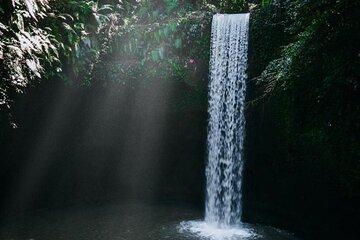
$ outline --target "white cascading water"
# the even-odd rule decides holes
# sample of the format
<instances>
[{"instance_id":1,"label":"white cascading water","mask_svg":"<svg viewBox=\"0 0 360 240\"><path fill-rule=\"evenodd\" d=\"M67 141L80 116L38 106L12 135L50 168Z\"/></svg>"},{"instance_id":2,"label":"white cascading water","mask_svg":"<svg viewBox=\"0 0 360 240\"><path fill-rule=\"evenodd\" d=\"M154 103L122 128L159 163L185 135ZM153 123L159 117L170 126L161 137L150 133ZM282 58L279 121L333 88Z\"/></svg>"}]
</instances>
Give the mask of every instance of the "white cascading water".
<instances>
[{"instance_id":1,"label":"white cascading water","mask_svg":"<svg viewBox=\"0 0 360 240\"><path fill-rule=\"evenodd\" d=\"M243 160L243 146L245 125L244 108L247 76L246 72L247 66L249 14L216 14L213 18L212 27L209 94L209 122L207 143L208 147L208 161L206 169L206 180L207 178L205 221L193 221L181 222L179 230L184 233L188 232L200 236L200 239L229 240L238 239L256 239L256 234L250 229L241 224L241 191Z\"/></svg>"},{"instance_id":2,"label":"white cascading water","mask_svg":"<svg viewBox=\"0 0 360 240\"><path fill-rule=\"evenodd\" d=\"M242 180L244 128L245 124L244 109L247 76L246 72L247 66L248 40L249 14L242 14L220 15L218 14L213 17L212 28L212 39L210 67L209 104L208 155L208 161L206 170L207 186L205 221L223 227L235 225L239 225L241 218L241 186Z\"/></svg>"}]
</instances>

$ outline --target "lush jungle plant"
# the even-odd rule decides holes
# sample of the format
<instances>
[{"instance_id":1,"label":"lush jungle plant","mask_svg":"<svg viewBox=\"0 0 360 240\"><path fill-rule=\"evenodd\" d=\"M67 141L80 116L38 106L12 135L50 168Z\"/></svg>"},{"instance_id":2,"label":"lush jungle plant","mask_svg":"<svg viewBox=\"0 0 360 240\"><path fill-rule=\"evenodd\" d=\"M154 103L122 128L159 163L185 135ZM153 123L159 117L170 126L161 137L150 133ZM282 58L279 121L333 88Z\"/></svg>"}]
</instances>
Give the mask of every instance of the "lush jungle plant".
<instances>
[{"instance_id":1,"label":"lush jungle plant","mask_svg":"<svg viewBox=\"0 0 360 240\"><path fill-rule=\"evenodd\" d=\"M118 66L114 66L110 73L109 79L131 79L136 78L133 73L137 73L141 68L143 72L148 72L147 76L152 78L157 77L164 79L174 78L180 80L184 80L184 76L196 70L199 64L207 64L209 54L210 38L211 11L215 9L207 5L208 10L201 7L202 11L195 10L200 8L188 1L160 0L158 1L143 1L132 17L124 19L125 23L118 31L117 36L114 40L112 45L114 57L123 59Z\"/></svg>"},{"instance_id":2,"label":"lush jungle plant","mask_svg":"<svg viewBox=\"0 0 360 240\"><path fill-rule=\"evenodd\" d=\"M50 13L50 6L48 0L36 0L14 1L4 1L0 8L1 15L0 30L0 73L1 77L0 82L0 110L9 109L10 96L12 92L22 92L31 82L44 76L46 65L53 64L59 60L58 47L59 42L55 38L48 27L41 27L41 23Z\"/></svg>"},{"instance_id":3,"label":"lush jungle plant","mask_svg":"<svg viewBox=\"0 0 360 240\"><path fill-rule=\"evenodd\" d=\"M7 111L10 107L10 103L13 95L24 91L26 87L41 79L56 75L69 83L77 82L81 84L88 84L93 67L103 52L107 51L108 40L114 28L119 25L120 16L132 11L137 1L131 1L124 4L119 0L107 1L101 1L83 0L79 1L67 0L62 1L48 0L3 0L0 9L0 58L1 62L0 69L0 111Z\"/></svg>"},{"instance_id":4,"label":"lush jungle plant","mask_svg":"<svg viewBox=\"0 0 360 240\"><path fill-rule=\"evenodd\" d=\"M288 158L293 158L303 164L316 165L319 176L325 172L336 184L336 188L341 188L341 194L348 197L354 194L358 194L360 170L358 162L360 151L358 138L360 113L358 105L359 100L360 64L359 56L360 48L360 2L348 0L314 0L304 1L274 0L267 4L261 4L252 14L250 41L250 70L251 82L256 84L249 99L257 101L263 105L272 106L270 110L283 130L289 154Z\"/></svg>"}]
</instances>

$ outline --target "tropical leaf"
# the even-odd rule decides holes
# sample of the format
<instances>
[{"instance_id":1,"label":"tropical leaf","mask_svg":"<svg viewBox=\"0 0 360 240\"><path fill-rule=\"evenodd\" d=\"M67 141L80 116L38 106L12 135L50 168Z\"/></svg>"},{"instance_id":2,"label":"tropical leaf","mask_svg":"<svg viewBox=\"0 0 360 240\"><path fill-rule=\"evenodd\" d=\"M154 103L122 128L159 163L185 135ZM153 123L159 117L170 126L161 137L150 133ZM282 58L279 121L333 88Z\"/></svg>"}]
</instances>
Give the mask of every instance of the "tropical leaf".
<instances>
[{"instance_id":1,"label":"tropical leaf","mask_svg":"<svg viewBox=\"0 0 360 240\"><path fill-rule=\"evenodd\" d=\"M152 51L151 54L152 59L154 62L158 62L159 60L159 56L158 51Z\"/></svg>"},{"instance_id":2,"label":"tropical leaf","mask_svg":"<svg viewBox=\"0 0 360 240\"><path fill-rule=\"evenodd\" d=\"M178 48L176 49L181 48L182 42L180 38L179 38L175 40L175 45L174 43L175 48Z\"/></svg>"}]
</instances>

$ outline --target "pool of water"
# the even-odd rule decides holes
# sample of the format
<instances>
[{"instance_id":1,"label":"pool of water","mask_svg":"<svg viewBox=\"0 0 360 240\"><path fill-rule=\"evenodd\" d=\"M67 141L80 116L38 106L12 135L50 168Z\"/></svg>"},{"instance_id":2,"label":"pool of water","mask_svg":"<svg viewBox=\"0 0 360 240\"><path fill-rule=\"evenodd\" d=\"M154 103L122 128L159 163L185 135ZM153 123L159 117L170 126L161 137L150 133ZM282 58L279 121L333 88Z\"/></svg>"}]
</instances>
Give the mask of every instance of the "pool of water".
<instances>
[{"instance_id":1,"label":"pool of water","mask_svg":"<svg viewBox=\"0 0 360 240\"><path fill-rule=\"evenodd\" d=\"M83 207L53 210L44 210L30 213L26 215L7 220L0 225L0 240L116 240L230 240L250 240L254 239L275 240L295 240L294 236L271 227L245 224L240 228L218 228L215 226L207 224L202 221L203 215L200 211L192 209L191 207L177 207L165 205L121 204L119 205L112 205L92 207Z\"/></svg>"}]
</instances>

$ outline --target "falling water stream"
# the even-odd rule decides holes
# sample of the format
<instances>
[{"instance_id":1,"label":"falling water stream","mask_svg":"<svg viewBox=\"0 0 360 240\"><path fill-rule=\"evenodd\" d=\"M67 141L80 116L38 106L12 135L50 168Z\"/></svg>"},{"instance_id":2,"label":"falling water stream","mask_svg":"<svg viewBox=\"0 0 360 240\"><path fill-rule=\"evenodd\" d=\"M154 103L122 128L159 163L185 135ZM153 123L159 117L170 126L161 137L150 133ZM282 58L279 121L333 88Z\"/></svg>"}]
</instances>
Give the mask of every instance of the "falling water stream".
<instances>
[{"instance_id":1,"label":"falling water stream","mask_svg":"<svg viewBox=\"0 0 360 240\"><path fill-rule=\"evenodd\" d=\"M206 209L205 222L214 223L225 227L233 225L239 225L241 218L241 190L243 159L242 154L244 135L244 127L245 123L244 112L244 107L246 87L246 78L248 39L249 14L234 14L230 15L215 15L213 19L212 30L212 40L210 68L209 105L208 160L206 171L207 184Z\"/></svg>"},{"instance_id":2,"label":"falling water stream","mask_svg":"<svg viewBox=\"0 0 360 240\"><path fill-rule=\"evenodd\" d=\"M246 91L248 42L249 14L216 14L213 18L212 26L209 95L209 122L207 143L208 149L208 158L206 170L206 198L205 221L183 223L183 228L198 233L203 236L219 236L216 238L249 237L256 235L250 229L246 229L241 222L241 213L242 209L241 198L244 130L245 122L244 111L245 95Z\"/></svg>"}]
</instances>

